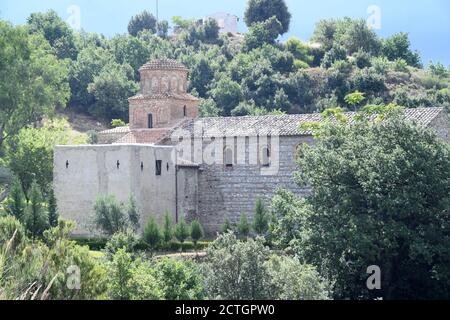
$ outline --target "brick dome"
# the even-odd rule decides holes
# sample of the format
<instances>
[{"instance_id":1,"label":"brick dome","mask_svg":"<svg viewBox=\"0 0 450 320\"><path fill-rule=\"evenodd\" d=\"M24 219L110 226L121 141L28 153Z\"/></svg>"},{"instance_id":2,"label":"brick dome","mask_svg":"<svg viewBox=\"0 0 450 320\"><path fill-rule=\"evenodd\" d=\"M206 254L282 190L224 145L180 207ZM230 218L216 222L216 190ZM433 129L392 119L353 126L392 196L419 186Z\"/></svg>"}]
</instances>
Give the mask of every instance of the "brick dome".
<instances>
[{"instance_id":1,"label":"brick dome","mask_svg":"<svg viewBox=\"0 0 450 320\"><path fill-rule=\"evenodd\" d=\"M148 70L177 70L186 71L187 73L188 70L184 65L175 60L171 59L159 59L148 62L139 69L139 71Z\"/></svg>"}]
</instances>

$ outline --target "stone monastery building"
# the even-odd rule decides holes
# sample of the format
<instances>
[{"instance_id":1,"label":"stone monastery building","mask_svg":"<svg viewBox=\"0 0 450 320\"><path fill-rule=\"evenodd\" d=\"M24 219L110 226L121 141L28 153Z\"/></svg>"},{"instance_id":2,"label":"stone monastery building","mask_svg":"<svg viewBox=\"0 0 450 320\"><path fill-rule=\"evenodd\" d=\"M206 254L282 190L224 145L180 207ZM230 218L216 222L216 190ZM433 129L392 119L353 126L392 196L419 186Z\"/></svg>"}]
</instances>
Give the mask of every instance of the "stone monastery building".
<instances>
[{"instance_id":1,"label":"stone monastery building","mask_svg":"<svg viewBox=\"0 0 450 320\"><path fill-rule=\"evenodd\" d=\"M88 236L96 234L93 224L93 206L97 197L101 195L112 195L125 204L132 195L136 199L141 215L141 224L145 225L151 214L160 222L166 211L173 215L173 221L199 219L208 234L217 231L227 217L233 223L237 223L242 212L251 215L257 198L269 200L279 186L289 189L300 195L306 194L309 190L302 190L292 181L292 174L297 169L294 161L297 148L302 143L313 144L311 132L299 130L301 122L322 121L319 114L206 118L198 118L198 99L187 93L187 83L188 69L174 60L161 59L148 63L140 68L141 89L139 94L129 99L129 126L109 130L99 133L99 144L82 146L59 146L55 148L54 167L54 186L60 213L64 218L76 221L78 226L75 236ZM434 128L442 139L450 140L450 121L446 112L441 108L406 109L405 116L422 126ZM355 114L347 113L350 118Z\"/></svg>"}]
</instances>

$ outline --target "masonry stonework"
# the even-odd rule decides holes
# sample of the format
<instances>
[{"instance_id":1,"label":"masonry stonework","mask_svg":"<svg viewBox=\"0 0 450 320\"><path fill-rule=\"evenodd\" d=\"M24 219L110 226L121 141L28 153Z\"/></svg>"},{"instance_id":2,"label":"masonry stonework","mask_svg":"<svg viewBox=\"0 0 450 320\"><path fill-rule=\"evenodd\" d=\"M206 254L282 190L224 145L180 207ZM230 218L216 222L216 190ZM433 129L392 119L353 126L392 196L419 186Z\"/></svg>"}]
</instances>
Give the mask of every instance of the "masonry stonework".
<instances>
[{"instance_id":1,"label":"masonry stonework","mask_svg":"<svg viewBox=\"0 0 450 320\"><path fill-rule=\"evenodd\" d=\"M199 219L208 234L217 232L227 217L232 223L238 223L241 213L247 213L252 220L255 202L259 197L268 205L277 188L285 188L301 196L307 195L310 190L298 186L293 179L293 174L298 169L295 162L298 146L304 144L312 145L314 141L311 132L300 130L301 123L324 120L318 114L217 118L198 118L198 99L187 93L187 69L176 61L164 59L148 63L141 68L141 92L130 100L130 126L99 132L99 145L81 146L59 146L55 148L54 165L54 187L60 213L63 218L77 221L76 236L94 236L99 234L95 228L93 207L98 196L113 195L121 202L125 203L134 195L141 214L141 223L143 227L151 216L161 223L165 213L169 212L174 221ZM421 126L434 129L441 140L450 141L450 120L447 111L442 108L405 109L405 117ZM353 118L356 113L346 113L347 117ZM161 172L157 173L157 161L161 166Z\"/></svg>"}]
</instances>

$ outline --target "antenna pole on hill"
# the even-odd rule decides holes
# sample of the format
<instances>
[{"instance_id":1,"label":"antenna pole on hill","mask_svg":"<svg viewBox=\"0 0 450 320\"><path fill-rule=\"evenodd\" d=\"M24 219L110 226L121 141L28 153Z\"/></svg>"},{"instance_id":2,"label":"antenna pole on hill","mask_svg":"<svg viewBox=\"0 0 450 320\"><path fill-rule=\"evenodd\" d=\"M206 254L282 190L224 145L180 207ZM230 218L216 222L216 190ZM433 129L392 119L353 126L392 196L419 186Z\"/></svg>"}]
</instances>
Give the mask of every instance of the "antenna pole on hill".
<instances>
[{"instance_id":1,"label":"antenna pole on hill","mask_svg":"<svg viewBox=\"0 0 450 320\"><path fill-rule=\"evenodd\" d=\"M156 18L158 22L159 20L159 13L158 10L159 12L158 4L158 0L156 0Z\"/></svg>"}]
</instances>

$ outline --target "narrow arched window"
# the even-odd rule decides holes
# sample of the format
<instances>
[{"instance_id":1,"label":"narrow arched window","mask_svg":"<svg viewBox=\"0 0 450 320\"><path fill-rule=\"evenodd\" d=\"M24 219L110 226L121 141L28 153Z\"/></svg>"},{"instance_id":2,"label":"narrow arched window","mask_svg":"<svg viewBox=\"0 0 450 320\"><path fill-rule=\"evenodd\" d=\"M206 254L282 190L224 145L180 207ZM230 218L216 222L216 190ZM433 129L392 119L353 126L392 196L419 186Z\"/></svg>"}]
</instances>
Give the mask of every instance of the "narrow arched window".
<instances>
[{"instance_id":1,"label":"narrow arched window","mask_svg":"<svg viewBox=\"0 0 450 320\"><path fill-rule=\"evenodd\" d=\"M234 163L233 158L233 151L231 147L226 147L224 151L224 158L225 166L228 167L232 167Z\"/></svg>"},{"instance_id":2,"label":"narrow arched window","mask_svg":"<svg viewBox=\"0 0 450 320\"><path fill-rule=\"evenodd\" d=\"M152 114L148 114L148 128L151 129L153 128L153 116Z\"/></svg>"},{"instance_id":3,"label":"narrow arched window","mask_svg":"<svg viewBox=\"0 0 450 320\"><path fill-rule=\"evenodd\" d=\"M183 108L183 116L186 117L187 117L187 109L186 104Z\"/></svg>"},{"instance_id":4,"label":"narrow arched window","mask_svg":"<svg viewBox=\"0 0 450 320\"><path fill-rule=\"evenodd\" d=\"M261 165L265 167L271 166L270 165L270 151L269 147L265 146L261 148Z\"/></svg>"}]
</instances>

